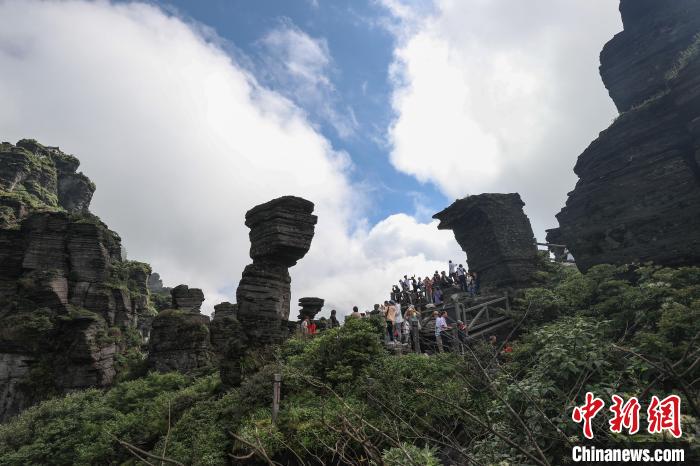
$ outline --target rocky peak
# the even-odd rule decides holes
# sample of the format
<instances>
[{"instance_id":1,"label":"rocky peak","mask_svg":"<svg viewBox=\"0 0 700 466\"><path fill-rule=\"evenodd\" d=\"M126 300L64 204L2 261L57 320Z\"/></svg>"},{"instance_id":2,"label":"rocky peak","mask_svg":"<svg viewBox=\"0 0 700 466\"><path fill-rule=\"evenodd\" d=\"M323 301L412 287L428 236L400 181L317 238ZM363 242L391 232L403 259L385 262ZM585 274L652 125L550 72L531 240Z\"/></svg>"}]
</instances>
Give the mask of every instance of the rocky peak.
<instances>
[{"instance_id":1,"label":"rocky peak","mask_svg":"<svg viewBox=\"0 0 700 466\"><path fill-rule=\"evenodd\" d=\"M0 145L0 226L14 226L31 212L46 211L66 211L70 213L87 213L95 188L94 184L82 173L76 173L79 163L78 159L62 152L56 147L44 146L33 140L24 139L15 145L5 142Z\"/></svg>"},{"instance_id":2,"label":"rocky peak","mask_svg":"<svg viewBox=\"0 0 700 466\"><path fill-rule=\"evenodd\" d=\"M622 0L620 7L626 29L606 44L601 57L601 75L619 109L624 111L579 157L574 170L579 178L574 190L569 193L566 205L557 216L560 226L559 235L573 255L579 268L584 271L597 264L625 264L648 261L671 266L697 264L700 260L700 180L700 24L700 3L696 0L658 1Z\"/></svg>"},{"instance_id":3,"label":"rocky peak","mask_svg":"<svg viewBox=\"0 0 700 466\"><path fill-rule=\"evenodd\" d=\"M121 259L121 238L87 210L95 186L86 177L76 172L80 161L54 147L44 146L32 140L21 140L16 145L0 143L0 422L48 396L88 387L103 387L111 384L116 372L116 357L120 352L139 348L133 334L152 313L146 281L151 271L147 264Z\"/></svg>"},{"instance_id":4,"label":"rocky peak","mask_svg":"<svg viewBox=\"0 0 700 466\"><path fill-rule=\"evenodd\" d=\"M696 0L623 0L619 3L624 29L605 45L600 57L601 62L600 71L603 81L619 111L624 112L667 90L667 76L673 69L677 61L682 58L683 53L700 42L700 38L697 34L700 27L700 3Z\"/></svg>"},{"instance_id":5,"label":"rocky peak","mask_svg":"<svg viewBox=\"0 0 700 466\"><path fill-rule=\"evenodd\" d=\"M237 317L237 305L229 302L223 302L214 306L214 312L213 319L218 319L226 317Z\"/></svg>"},{"instance_id":6,"label":"rocky peak","mask_svg":"<svg viewBox=\"0 0 700 466\"><path fill-rule=\"evenodd\" d=\"M537 255L536 243L529 220L523 211L524 203L517 193L505 194L489 193L470 196L458 200L442 211L432 217L440 220L439 229L453 229L456 240L467 254L469 270L477 272L480 276L482 286L487 287L520 286L528 283L536 269Z\"/></svg>"},{"instance_id":7,"label":"rocky peak","mask_svg":"<svg viewBox=\"0 0 700 466\"><path fill-rule=\"evenodd\" d=\"M160 312L153 319L149 342L148 363L149 367L161 372L178 371L185 373L190 373L211 365L213 360L210 338L210 317L201 314L200 309L204 296L201 289L193 288L183 284L171 289L173 309L167 309Z\"/></svg>"},{"instance_id":8,"label":"rocky peak","mask_svg":"<svg viewBox=\"0 0 700 466\"><path fill-rule=\"evenodd\" d=\"M186 285L183 284L176 287L171 290L171 294L174 308L185 312L200 313L201 305L204 300L204 296L202 290L197 288L190 288Z\"/></svg>"}]
</instances>

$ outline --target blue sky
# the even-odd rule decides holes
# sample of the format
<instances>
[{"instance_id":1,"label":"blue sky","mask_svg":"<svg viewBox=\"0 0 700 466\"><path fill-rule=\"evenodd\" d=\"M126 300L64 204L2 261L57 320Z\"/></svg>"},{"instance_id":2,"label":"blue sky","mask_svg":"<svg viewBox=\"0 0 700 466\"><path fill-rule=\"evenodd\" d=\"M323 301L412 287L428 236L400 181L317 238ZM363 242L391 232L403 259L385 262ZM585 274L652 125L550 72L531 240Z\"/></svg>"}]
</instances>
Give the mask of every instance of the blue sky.
<instances>
[{"instance_id":1,"label":"blue sky","mask_svg":"<svg viewBox=\"0 0 700 466\"><path fill-rule=\"evenodd\" d=\"M79 156L81 168L98 186L90 208L121 236L130 258L149 262L168 285L186 284L204 289L206 310L221 301L235 301L234 290L249 259L248 230L242 222L247 209L281 195L294 194L313 200L319 220L309 254L291 269L293 301L302 296L319 296L343 315L355 305L368 309L385 299L396 278L444 269L448 259L466 260L450 231L440 231L430 217L457 198L485 192L520 192L537 238L542 239L576 182L573 167L579 154L617 114L598 75L599 51L621 27L616 1L604 0L377 0L336 1L324 0L174 1L0 0L0 136L8 142L30 137Z\"/></svg>"},{"instance_id":2,"label":"blue sky","mask_svg":"<svg viewBox=\"0 0 700 466\"><path fill-rule=\"evenodd\" d=\"M217 35L230 42L230 52L246 65L264 85L285 95L309 113L309 117L336 149L347 152L356 168L349 173L352 179L369 197L362 207L368 222L373 224L394 213L403 212L415 215L423 221L449 204L448 198L431 183L420 183L414 177L397 171L390 162L388 155L390 148L386 133L394 114L391 105L392 87L388 76L397 39L385 26L393 20L388 9L376 0L311 1L247 0L175 0L157 2L165 8L174 8L177 13L214 29ZM356 125L351 135L341 135L323 115L319 115L316 101L309 101L296 95L293 89L266 73L266 62L271 52L260 43L270 32L291 27L327 45L331 61L327 71L333 90L330 103L341 116L356 120Z\"/></svg>"}]
</instances>

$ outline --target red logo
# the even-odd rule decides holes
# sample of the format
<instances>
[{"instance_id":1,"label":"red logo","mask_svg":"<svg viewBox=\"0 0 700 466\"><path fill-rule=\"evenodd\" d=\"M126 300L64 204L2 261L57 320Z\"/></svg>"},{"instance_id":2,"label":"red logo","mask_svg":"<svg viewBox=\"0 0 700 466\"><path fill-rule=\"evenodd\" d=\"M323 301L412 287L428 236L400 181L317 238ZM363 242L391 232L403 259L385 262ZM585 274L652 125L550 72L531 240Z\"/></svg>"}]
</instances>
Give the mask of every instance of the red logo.
<instances>
[{"instance_id":1,"label":"red logo","mask_svg":"<svg viewBox=\"0 0 700 466\"><path fill-rule=\"evenodd\" d=\"M657 396L653 396L647 411L648 419L648 433L660 433L665 430L669 431L675 438L681 437L682 433L680 418L680 398L676 395L670 395L660 401Z\"/></svg>"},{"instance_id":2,"label":"red logo","mask_svg":"<svg viewBox=\"0 0 700 466\"><path fill-rule=\"evenodd\" d=\"M647 430L651 435L668 431L677 439L682 436L680 406L682 401L678 395L670 395L661 400L656 396L652 396L647 412L648 425ZM630 435L636 434L640 429L639 416L641 407L637 397L632 397L626 402L619 395L612 395L613 405L608 409L614 414L608 423L611 432L620 433L626 428ZM588 439L593 439L592 420L605 405L603 400L594 396L592 392L587 392L585 397L586 401L584 405L574 407L571 418L577 423L583 423L583 434Z\"/></svg>"},{"instance_id":3,"label":"red logo","mask_svg":"<svg viewBox=\"0 0 700 466\"><path fill-rule=\"evenodd\" d=\"M623 399L617 395L613 395L612 399L614 403L609 409L614 413L614 417L609 422L611 432L621 433L623 427L627 429L629 434L634 434L638 432L639 428L639 417L640 405L636 397L630 398L627 402L623 404Z\"/></svg>"},{"instance_id":4,"label":"red logo","mask_svg":"<svg viewBox=\"0 0 700 466\"><path fill-rule=\"evenodd\" d=\"M587 391L586 396L586 404L581 407L575 407L571 417L575 422L579 423L583 421L583 428L584 436L589 439L593 439L592 424L592 420L595 416L604 406L604 402L599 398L594 397L593 393Z\"/></svg>"}]
</instances>

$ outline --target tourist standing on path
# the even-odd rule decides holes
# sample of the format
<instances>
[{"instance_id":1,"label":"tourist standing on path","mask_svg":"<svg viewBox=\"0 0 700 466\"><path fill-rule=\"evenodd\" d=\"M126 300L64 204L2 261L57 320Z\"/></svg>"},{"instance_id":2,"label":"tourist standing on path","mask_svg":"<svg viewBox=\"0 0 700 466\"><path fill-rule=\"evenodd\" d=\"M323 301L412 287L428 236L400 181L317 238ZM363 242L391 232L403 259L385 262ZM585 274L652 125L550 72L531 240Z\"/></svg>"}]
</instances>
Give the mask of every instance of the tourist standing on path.
<instances>
[{"instance_id":1,"label":"tourist standing on path","mask_svg":"<svg viewBox=\"0 0 700 466\"><path fill-rule=\"evenodd\" d=\"M397 301L399 301L401 298L401 292L400 288L396 285L393 285L392 288L391 299Z\"/></svg>"},{"instance_id":2,"label":"tourist standing on path","mask_svg":"<svg viewBox=\"0 0 700 466\"><path fill-rule=\"evenodd\" d=\"M448 266L449 277L453 277L455 273L455 264L450 260L449 259Z\"/></svg>"},{"instance_id":3,"label":"tourist standing on path","mask_svg":"<svg viewBox=\"0 0 700 466\"><path fill-rule=\"evenodd\" d=\"M464 292L468 291L467 290L466 273L466 271L461 263L457 268L456 272L461 290Z\"/></svg>"},{"instance_id":4,"label":"tourist standing on path","mask_svg":"<svg viewBox=\"0 0 700 466\"><path fill-rule=\"evenodd\" d=\"M425 292L426 302L428 303L432 303L433 301L433 295L432 282L429 276L426 276L423 282L423 284Z\"/></svg>"},{"instance_id":5,"label":"tourist standing on path","mask_svg":"<svg viewBox=\"0 0 700 466\"><path fill-rule=\"evenodd\" d=\"M400 343L403 343L402 338L402 330L403 318L400 307L398 307L396 314L395 312L394 329L395 333L398 333Z\"/></svg>"},{"instance_id":6,"label":"tourist standing on path","mask_svg":"<svg viewBox=\"0 0 700 466\"><path fill-rule=\"evenodd\" d=\"M442 303L443 294L441 289L440 287L436 287L433 291L433 304L437 305L441 305Z\"/></svg>"},{"instance_id":7,"label":"tourist standing on path","mask_svg":"<svg viewBox=\"0 0 700 466\"><path fill-rule=\"evenodd\" d=\"M350 317L356 318L360 318L361 316L359 310L357 306L355 306L353 307L353 311L350 315Z\"/></svg>"},{"instance_id":8,"label":"tourist standing on path","mask_svg":"<svg viewBox=\"0 0 700 466\"><path fill-rule=\"evenodd\" d=\"M331 312L329 321L330 325L330 328L336 328L340 326L339 322L336 316L336 311L334 308Z\"/></svg>"},{"instance_id":9,"label":"tourist standing on path","mask_svg":"<svg viewBox=\"0 0 700 466\"><path fill-rule=\"evenodd\" d=\"M472 297L476 296L475 295L475 291L474 284L473 272L469 271L466 275L467 290L471 296Z\"/></svg>"},{"instance_id":10,"label":"tourist standing on path","mask_svg":"<svg viewBox=\"0 0 700 466\"><path fill-rule=\"evenodd\" d=\"M385 315L386 327L389 340L393 345L394 342L394 325L396 317L396 308L394 304L390 303L386 310Z\"/></svg>"},{"instance_id":11,"label":"tourist standing on path","mask_svg":"<svg viewBox=\"0 0 700 466\"><path fill-rule=\"evenodd\" d=\"M314 321L312 320L308 320L308 334L309 336L313 336L316 335L317 331L317 327Z\"/></svg>"},{"instance_id":12,"label":"tourist standing on path","mask_svg":"<svg viewBox=\"0 0 700 466\"><path fill-rule=\"evenodd\" d=\"M411 342L409 338L411 330L411 322L409 319L409 312L407 311L400 329L401 333L401 340L402 344L408 343L410 346Z\"/></svg>"},{"instance_id":13,"label":"tourist standing on path","mask_svg":"<svg viewBox=\"0 0 700 466\"><path fill-rule=\"evenodd\" d=\"M446 275L445 271L441 272L440 282L441 286L443 289L449 287L453 284L453 280L450 276Z\"/></svg>"},{"instance_id":14,"label":"tourist standing on path","mask_svg":"<svg viewBox=\"0 0 700 466\"><path fill-rule=\"evenodd\" d=\"M438 350L440 353L444 352L443 340L444 332L449 328L446 321L447 316L447 312L443 310L442 315L437 316L435 323L435 333Z\"/></svg>"},{"instance_id":15,"label":"tourist standing on path","mask_svg":"<svg viewBox=\"0 0 700 466\"><path fill-rule=\"evenodd\" d=\"M301 323L301 331L303 336L305 337L309 335L309 316L305 317Z\"/></svg>"}]
</instances>

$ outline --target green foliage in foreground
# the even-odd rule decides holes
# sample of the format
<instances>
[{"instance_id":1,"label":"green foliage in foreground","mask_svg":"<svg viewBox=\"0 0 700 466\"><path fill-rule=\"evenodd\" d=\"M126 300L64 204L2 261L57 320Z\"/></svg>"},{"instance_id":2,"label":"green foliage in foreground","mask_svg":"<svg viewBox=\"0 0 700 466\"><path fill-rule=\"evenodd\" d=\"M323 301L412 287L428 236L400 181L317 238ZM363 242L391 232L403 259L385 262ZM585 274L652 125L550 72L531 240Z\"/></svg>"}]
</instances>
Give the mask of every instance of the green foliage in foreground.
<instances>
[{"instance_id":1,"label":"green foliage in foreground","mask_svg":"<svg viewBox=\"0 0 700 466\"><path fill-rule=\"evenodd\" d=\"M499 464L567 464L572 444L581 443L581 428L570 420L572 407L580 404L585 391L592 391L610 406L612 394L641 397L642 414L651 395L679 394L682 398L684 438L697 448L697 413L700 373L700 278L700 268L621 267L599 266L583 275L572 269L550 264L541 275L541 287L526 290L511 311L520 329L511 354L497 359L489 346L476 342L464 356L454 354L393 356L379 343L383 325L370 319L350 319L343 328L327 331L313 339L292 338L271 353L246 357L245 379L239 389L223 392L217 375L193 378L177 374L155 374L119 384L105 392L90 390L47 401L0 427L0 464L131 464L137 462L117 439L158 455L163 454L185 464L266 464L265 455L282 464L374 464L378 465ZM595 442L601 445L610 440L649 441L649 434L613 436L607 431L607 411L594 419ZM272 423L270 410L273 373L283 373L282 405L277 422Z\"/></svg>"}]
</instances>

